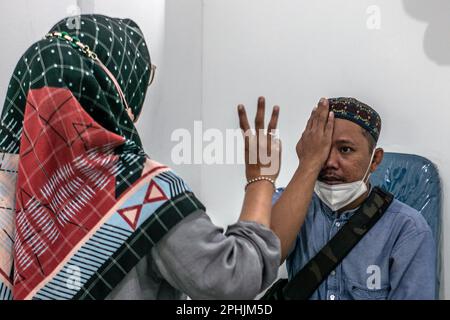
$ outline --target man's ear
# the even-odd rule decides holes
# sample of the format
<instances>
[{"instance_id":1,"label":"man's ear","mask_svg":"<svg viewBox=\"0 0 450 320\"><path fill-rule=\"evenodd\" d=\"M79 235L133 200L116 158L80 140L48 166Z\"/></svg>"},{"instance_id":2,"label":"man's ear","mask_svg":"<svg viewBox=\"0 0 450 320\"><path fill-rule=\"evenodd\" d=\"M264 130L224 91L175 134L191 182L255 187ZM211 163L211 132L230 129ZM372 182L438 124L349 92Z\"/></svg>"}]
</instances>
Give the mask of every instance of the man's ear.
<instances>
[{"instance_id":1,"label":"man's ear","mask_svg":"<svg viewBox=\"0 0 450 320\"><path fill-rule=\"evenodd\" d=\"M381 148L376 148L372 162L370 168L370 172L373 173L377 168L382 161L384 156L384 150Z\"/></svg>"}]
</instances>

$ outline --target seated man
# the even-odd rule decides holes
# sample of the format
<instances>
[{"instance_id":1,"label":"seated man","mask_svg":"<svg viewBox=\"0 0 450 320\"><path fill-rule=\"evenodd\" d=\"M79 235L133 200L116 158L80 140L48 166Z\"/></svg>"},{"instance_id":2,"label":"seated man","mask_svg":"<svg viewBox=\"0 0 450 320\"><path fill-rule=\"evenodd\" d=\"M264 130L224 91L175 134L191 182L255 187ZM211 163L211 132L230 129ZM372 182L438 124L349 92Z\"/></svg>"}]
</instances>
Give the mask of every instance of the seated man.
<instances>
[{"instance_id":1,"label":"seated man","mask_svg":"<svg viewBox=\"0 0 450 320\"><path fill-rule=\"evenodd\" d=\"M282 247L282 263L287 258L287 268L290 280L321 250L348 221L368 197L373 189L369 182L369 176L383 160L383 149L376 147L381 127L381 120L377 112L370 107L352 98L338 98L326 100L322 98L318 106L313 111L297 147L299 165L292 179L273 208L271 226L280 239ZM414 209L399 201L394 199L381 217L350 251L334 270L329 273L309 298L316 299L342 300L347 299L435 299L435 246L431 230L422 216Z\"/></svg>"}]
</instances>

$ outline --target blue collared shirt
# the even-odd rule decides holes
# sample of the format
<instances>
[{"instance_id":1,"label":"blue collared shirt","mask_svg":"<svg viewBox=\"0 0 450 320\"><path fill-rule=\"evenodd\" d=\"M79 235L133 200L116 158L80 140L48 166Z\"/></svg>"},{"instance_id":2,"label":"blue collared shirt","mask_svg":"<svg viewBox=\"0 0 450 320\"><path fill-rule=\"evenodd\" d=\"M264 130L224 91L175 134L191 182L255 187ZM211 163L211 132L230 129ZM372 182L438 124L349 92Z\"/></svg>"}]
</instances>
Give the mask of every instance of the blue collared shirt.
<instances>
[{"instance_id":1,"label":"blue collared shirt","mask_svg":"<svg viewBox=\"0 0 450 320\"><path fill-rule=\"evenodd\" d=\"M436 252L435 245L431 230L426 221L418 211L395 199L380 219L352 250L312 295L310 299L335 300L362 299L435 299ZM290 279L326 244L349 219L357 209L344 212L339 215L328 207L314 194L304 223L298 235L294 246L287 259L287 271Z\"/></svg>"}]
</instances>

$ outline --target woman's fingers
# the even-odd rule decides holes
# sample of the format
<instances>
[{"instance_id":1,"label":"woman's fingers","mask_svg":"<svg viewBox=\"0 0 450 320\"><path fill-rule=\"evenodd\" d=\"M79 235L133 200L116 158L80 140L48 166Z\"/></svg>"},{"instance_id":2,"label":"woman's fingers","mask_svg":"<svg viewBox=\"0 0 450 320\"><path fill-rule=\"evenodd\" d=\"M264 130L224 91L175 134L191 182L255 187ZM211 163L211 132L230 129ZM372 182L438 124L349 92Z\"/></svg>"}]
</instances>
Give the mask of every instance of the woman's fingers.
<instances>
[{"instance_id":1,"label":"woman's fingers","mask_svg":"<svg viewBox=\"0 0 450 320\"><path fill-rule=\"evenodd\" d=\"M268 132L269 134L276 130L279 116L279 106L274 106L272 113L272 115L268 125Z\"/></svg>"},{"instance_id":2,"label":"woman's fingers","mask_svg":"<svg viewBox=\"0 0 450 320\"><path fill-rule=\"evenodd\" d=\"M240 127L244 134L250 129L250 127L246 112L245 107L241 104L239 105L238 106L238 112Z\"/></svg>"},{"instance_id":3,"label":"woman's fingers","mask_svg":"<svg viewBox=\"0 0 450 320\"><path fill-rule=\"evenodd\" d=\"M255 119L255 127L257 135L259 134L259 130L263 130L264 128L264 123L265 103L265 98L263 97L259 97L258 102L257 111Z\"/></svg>"},{"instance_id":4,"label":"woman's fingers","mask_svg":"<svg viewBox=\"0 0 450 320\"><path fill-rule=\"evenodd\" d=\"M254 155L246 154L246 158L254 158L259 159L259 150L261 147L262 142L265 149L269 157L273 151L278 151L280 147L280 140L275 137L275 132L277 128L280 110L279 106L274 106L270 120L268 124L268 128L267 135L264 131L264 127L265 97L259 97L258 102L257 110L255 118L255 123L256 135L253 133L250 126L245 108L242 104L237 105L240 127L244 135L247 153L253 151L257 153ZM251 148L252 143L259 146L256 148Z\"/></svg>"},{"instance_id":5,"label":"woman's fingers","mask_svg":"<svg viewBox=\"0 0 450 320\"><path fill-rule=\"evenodd\" d=\"M267 126L267 132L264 130L265 126L264 120L265 116L265 97L258 97L257 109L255 119L255 130L252 129L248 122L247 114L243 105L238 105L238 111L241 130L245 133L245 153L246 173L247 179L264 175L272 176L274 179L278 176L281 157L281 142L275 135L278 124L279 113L280 109L278 105L273 107L272 114Z\"/></svg>"},{"instance_id":6,"label":"woman's fingers","mask_svg":"<svg viewBox=\"0 0 450 320\"><path fill-rule=\"evenodd\" d=\"M271 118L268 125L267 135L269 136L267 140L268 141L268 145L267 146L269 155L272 155L272 151L274 147L276 147L276 145L274 146L274 142L276 144L278 140L275 136L278 121L279 115L279 106L274 106L273 109Z\"/></svg>"}]
</instances>

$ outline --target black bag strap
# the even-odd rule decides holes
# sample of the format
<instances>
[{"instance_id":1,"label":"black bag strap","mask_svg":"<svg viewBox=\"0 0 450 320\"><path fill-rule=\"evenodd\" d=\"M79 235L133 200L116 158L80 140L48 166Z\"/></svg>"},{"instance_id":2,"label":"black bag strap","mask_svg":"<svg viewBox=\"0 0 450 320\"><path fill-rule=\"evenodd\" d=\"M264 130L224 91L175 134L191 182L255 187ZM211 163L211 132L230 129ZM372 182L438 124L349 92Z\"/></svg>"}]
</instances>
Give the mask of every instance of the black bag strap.
<instances>
[{"instance_id":1,"label":"black bag strap","mask_svg":"<svg viewBox=\"0 0 450 320\"><path fill-rule=\"evenodd\" d=\"M264 300L304 300L308 299L328 276L341 262L353 248L382 216L394 199L393 195L385 191L378 187L374 187L369 196L345 225L289 282L285 279L278 280L266 293L262 298Z\"/></svg>"}]
</instances>

